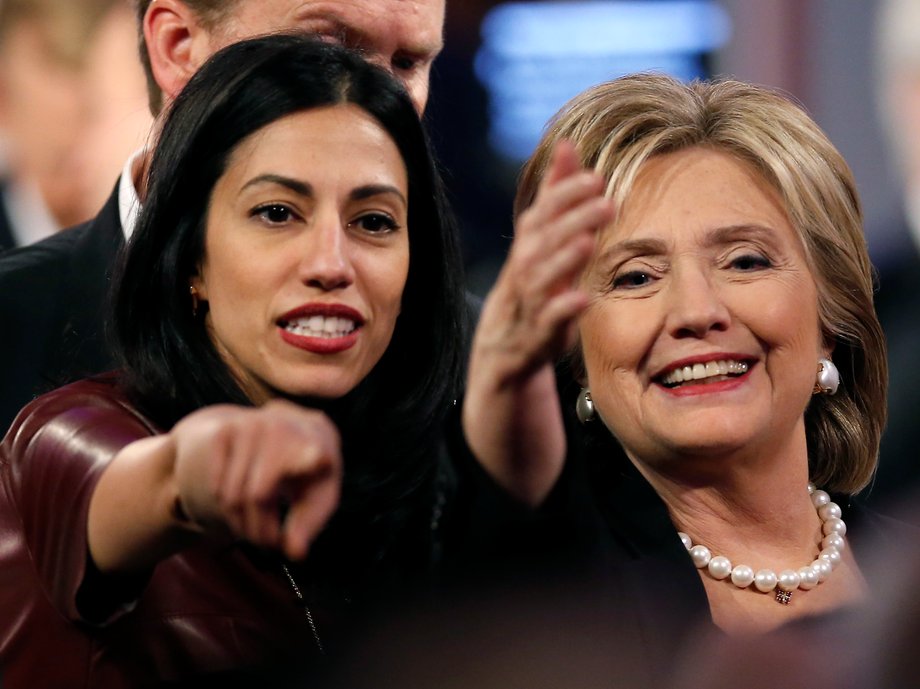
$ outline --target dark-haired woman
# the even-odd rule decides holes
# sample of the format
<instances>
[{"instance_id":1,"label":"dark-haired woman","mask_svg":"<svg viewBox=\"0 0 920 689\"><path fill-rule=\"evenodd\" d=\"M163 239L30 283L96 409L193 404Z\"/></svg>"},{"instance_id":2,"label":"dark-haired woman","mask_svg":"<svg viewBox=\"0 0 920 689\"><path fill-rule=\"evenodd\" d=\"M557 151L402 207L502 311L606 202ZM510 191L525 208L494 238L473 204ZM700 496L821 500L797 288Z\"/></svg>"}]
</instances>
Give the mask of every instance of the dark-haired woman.
<instances>
[{"instance_id":1,"label":"dark-haired woman","mask_svg":"<svg viewBox=\"0 0 920 689\"><path fill-rule=\"evenodd\" d=\"M39 399L21 413L0 449L2 476L0 499L0 655L4 688L74 686L131 687L251 668L283 668L291 659L308 666L351 612L393 581L425 570L440 507L438 458L442 424L457 393L464 332L458 254L427 143L411 101L390 76L343 49L301 38L276 36L237 44L219 53L194 77L167 117L150 172L148 197L116 288L114 333L124 370L117 376L80 382Z\"/></svg>"}]
</instances>

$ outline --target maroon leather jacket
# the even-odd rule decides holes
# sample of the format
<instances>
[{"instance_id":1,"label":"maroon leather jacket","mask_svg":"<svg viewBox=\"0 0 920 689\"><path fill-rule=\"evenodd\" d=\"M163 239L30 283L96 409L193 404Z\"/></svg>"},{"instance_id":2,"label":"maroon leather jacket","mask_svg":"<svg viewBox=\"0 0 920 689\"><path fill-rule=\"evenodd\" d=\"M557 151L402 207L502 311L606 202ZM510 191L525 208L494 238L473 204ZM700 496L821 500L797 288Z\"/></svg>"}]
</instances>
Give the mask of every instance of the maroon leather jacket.
<instances>
[{"instance_id":1,"label":"maroon leather jacket","mask_svg":"<svg viewBox=\"0 0 920 689\"><path fill-rule=\"evenodd\" d=\"M0 446L0 674L3 689L74 687L138 687L273 663L296 656L307 664L318 647L279 560L254 554L237 545L201 544L161 561L149 575L129 582L101 576L89 561L86 538L87 515L92 492L107 464L123 446L159 431L121 396L111 380L81 381L38 398L21 412Z\"/></svg>"}]
</instances>

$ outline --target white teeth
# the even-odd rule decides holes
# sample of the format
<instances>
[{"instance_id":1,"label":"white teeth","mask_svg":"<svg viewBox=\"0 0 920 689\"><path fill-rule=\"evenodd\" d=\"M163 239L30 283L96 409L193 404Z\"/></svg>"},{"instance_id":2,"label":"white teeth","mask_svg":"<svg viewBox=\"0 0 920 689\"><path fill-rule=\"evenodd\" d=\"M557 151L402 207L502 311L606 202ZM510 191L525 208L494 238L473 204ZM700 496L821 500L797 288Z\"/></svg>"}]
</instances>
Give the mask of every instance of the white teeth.
<instances>
[{"instance_id":1,"label":"white teeth","mask_svg":"<svg viewBox=\"0 0 920 689\"><path fill-rule=\"evenodd\" d=\"M674 385L685 382L705 379L710 377L732 375L740 375L747 372L749 364L743 361L727 360L719 360L696 364L675 369L662 377L661 382L666 385Z\"/></svg>"},{"instance_id":2,"label":"white teeth","mask_svg":"<svg viewBox=\"0 0 920 689\"><path fill-rule=\"evenodd\" d=\"M355 322L350 319L338 317L326 317L318 315L293 320L285 323L284 330L301 336L323 338L332 338L343 337L353 332L356 328Z\"/></svg>"}]
</instances>

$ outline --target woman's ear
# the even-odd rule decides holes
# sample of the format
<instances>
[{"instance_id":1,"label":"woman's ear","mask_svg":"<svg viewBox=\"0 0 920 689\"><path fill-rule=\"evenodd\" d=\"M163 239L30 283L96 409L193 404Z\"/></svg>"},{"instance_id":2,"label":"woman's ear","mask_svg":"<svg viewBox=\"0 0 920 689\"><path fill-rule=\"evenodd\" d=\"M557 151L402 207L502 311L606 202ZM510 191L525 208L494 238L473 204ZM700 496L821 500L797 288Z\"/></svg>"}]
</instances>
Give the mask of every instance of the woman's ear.
<instances>
[{"instance_id":1,"label":"woman's ear","mask_svg":"<svg viewBox=\"0 0 920 689\"><path fill-rule=\"evenodd\" d=\"M191 304L191 313L193 318L197 318L200 312L202 303L208 303L206 284L199 272L189 278L189 296Z\"/></svg>"},{"instance_id":2,"label":"woman's ear","mask_svg":"<svg viewBox=\"0 0 920 689\"><path fill-rule=\"evenodd\" d=\"M199 299L203 301L208 301L206 282L203 278L200 270L189 278L189 284L191 293L195 295Z\"/></svg>"},{"instance_id":3,"label":"woman's ear","mask_svg":"<svg viewBox=\"0 0 920 689\"><path fill-rule=\"evenodd\" d=\"M213 36L201 23L194 11L183 0L156 0L150 4L143 20L143 31L153 76L163 93L166 102L172 101L178 94L197 70L214 51Z\"/></svg>"}]
</instances>

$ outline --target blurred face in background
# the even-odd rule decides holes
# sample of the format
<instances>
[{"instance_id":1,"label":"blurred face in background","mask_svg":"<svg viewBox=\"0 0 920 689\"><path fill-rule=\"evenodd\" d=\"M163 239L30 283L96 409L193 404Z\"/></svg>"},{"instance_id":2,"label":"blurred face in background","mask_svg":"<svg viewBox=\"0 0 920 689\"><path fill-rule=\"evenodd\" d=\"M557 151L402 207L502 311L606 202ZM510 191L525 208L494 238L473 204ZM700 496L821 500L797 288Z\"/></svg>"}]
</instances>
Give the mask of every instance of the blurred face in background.
<instances>
[{"instance_id":1,"label":"blurred face in background","mask_svg":"<svg viewBox=\"0 0 920 689\"><path fill-rule=\"evenodd\" d=\"M0 40L0 135L6 155L7 177L37 190L59 227L65 227L93 217L105 201L127 157L145 141L152 121L146 106L145 80L136 54L136 30L130 8L119 2L64 0L60 3L44 3L45 12L9 18Z\"/></svg>"},{"instance_id":2,"label":"blurred face in background","mask_svg":"<svg viewBox=\"0 0 920 689\"><path fill-rule=\"evenodd\" d=\"M153 121L149 111L145 77L137 55L136 21L127 3L117 3L100 23L87 54L83 78L86 117L79 140L75 148L72 164L83 181L83 215L88 218L97 213L111 192L115 181L130 154L146 145Z\"/></svg>"},{"instance_id":3,"label":"blurred face in background","mask_svg":"<svg viewBox=\"0 0 920 689\"><path fill-rule=\"evenodd\" d=\"M79 186L64 176L85 115L80 67L58 57L41 27L36 21L24 19L8 31L0 49L0 120L10 176L37 187L53 216L62 224L70 222L79 202Z\"/></svg>"}]
</instances>

